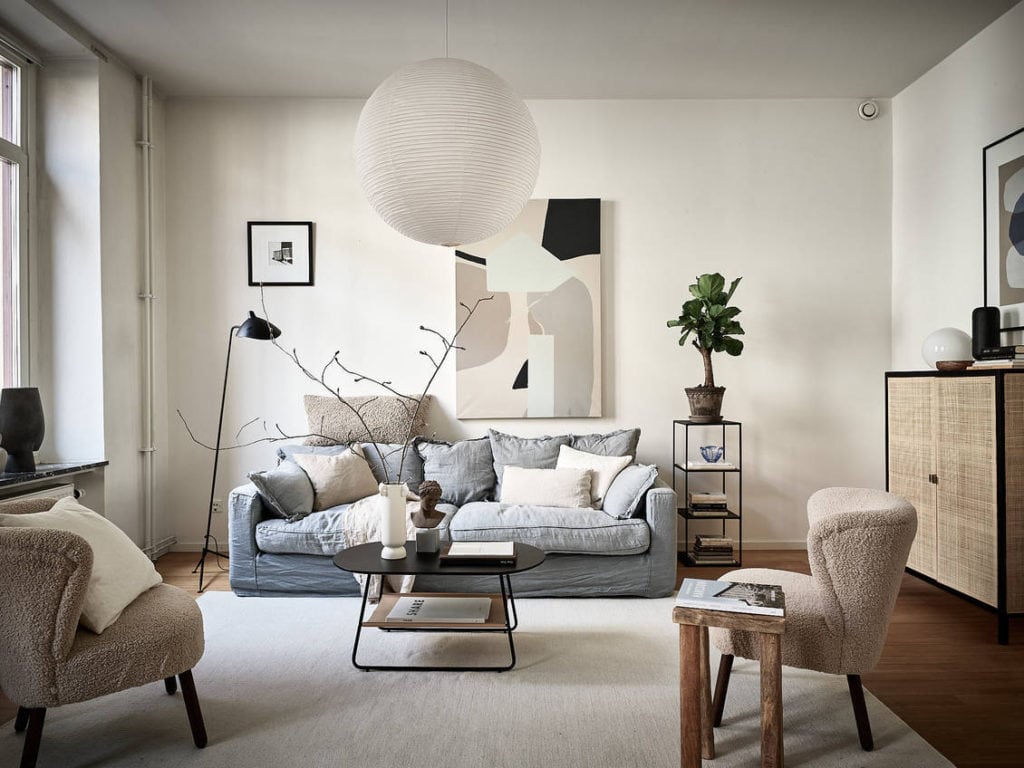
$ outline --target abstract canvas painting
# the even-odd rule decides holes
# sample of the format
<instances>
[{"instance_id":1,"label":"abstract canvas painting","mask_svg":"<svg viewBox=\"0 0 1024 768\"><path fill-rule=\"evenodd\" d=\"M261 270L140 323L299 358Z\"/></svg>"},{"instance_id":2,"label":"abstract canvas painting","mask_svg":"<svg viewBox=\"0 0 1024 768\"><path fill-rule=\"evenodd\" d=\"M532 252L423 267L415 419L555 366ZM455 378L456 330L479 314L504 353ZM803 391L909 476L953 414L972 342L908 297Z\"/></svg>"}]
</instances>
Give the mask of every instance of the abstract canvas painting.
<instances>
[{"instance_id":1,"label":"abstract canvas painting","mask_svg":"<svg viewBox=\"0 0 1024 768\"><path fill-rule=\"evenodd\" d=\"M495 300L482 303L460 337L456 358L457 418L601 417L601 251L599 198L530 200L518 218L503 231L487 240L456 249L456 300L471 306L479 297L493 295Z\"/></svg>"},{"instance_id":2,"label":"abstract canvas painting","mask_svg":"<svg viewBox=\"0 0 1024 768\"><path fill-rule=\"evenodd\" d=\"M1018 327L1024 324L1024 127L985 147L983 173L985 184L985 218L986 282L985 303L999 306L1002 311L1002 324L1004 329Z\"/></svg>"}]
</instances>

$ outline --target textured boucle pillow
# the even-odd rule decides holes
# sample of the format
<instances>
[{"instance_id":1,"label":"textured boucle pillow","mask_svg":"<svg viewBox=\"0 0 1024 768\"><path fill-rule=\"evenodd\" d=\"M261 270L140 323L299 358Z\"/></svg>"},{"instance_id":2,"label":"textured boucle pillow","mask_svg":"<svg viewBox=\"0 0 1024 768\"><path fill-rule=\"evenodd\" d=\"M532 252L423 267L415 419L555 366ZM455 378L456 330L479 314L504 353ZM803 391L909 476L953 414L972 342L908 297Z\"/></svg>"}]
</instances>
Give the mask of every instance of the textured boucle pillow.
<instances>
[{"instance_id":1,"label":"textured boucle pillow","mask_svg":"<svg viewBox=\"0 0 1024 768\"><path fill-rule=\"evenodd\" d=\"M379 492L378 484L362 452L362 447L355 443L348 451L338 455L306 454L294 454L294 461L305 471L313 485L315 496L313 507L314 511L319 511L343 504L350 503L375 494Z\"/></svg>"},{"instance_id":2,"label":"textured boucle pillow","mask_svg":"<svg viewBox=\"0 0 1024 768\"><path fill-rule=\"evenodd\" d=\"M505 466L500 500L502 504L512 504L570 508L586 508L590 506L591 498L591 473L588 469L572 468L540 469L511 466Z\"/></svg>"},{"instance_id":3,"label":"textured boucle pillow","mask_svg":"<svg viewBox=\"0 0 1024 768\"><path fill-rule=\"evenodd\" d=\"M381 443L403 443L407 438L425 435L426 423L433 398L429 395L425 396L410 433L409 427L416 404L412 399L393 396L373 396L345 397L346 401L356 408L370 431L370 436L350 408L332 396L304 395L304 401L309 431L313 435L305 440L305 444L323 446L341 443L377 441Z\"/></svg>"},{"instance_id":4,"label":"textured boucle pillow","mask_svg":"<svg viewBox=\"0 0 1024 768\"><path fill-rule=\"evenodd\" d=\"M88 543L93 553L93 564L80 616L80 624L98 635L115 622L125 608L144 592L162 582L162 578L146 555L114 524L95 512L79 504L73 496L60 498L49 511L26 514L0 514L0 526L51 529L65 531L79 535Z\"/></svg>"}]
</instances>

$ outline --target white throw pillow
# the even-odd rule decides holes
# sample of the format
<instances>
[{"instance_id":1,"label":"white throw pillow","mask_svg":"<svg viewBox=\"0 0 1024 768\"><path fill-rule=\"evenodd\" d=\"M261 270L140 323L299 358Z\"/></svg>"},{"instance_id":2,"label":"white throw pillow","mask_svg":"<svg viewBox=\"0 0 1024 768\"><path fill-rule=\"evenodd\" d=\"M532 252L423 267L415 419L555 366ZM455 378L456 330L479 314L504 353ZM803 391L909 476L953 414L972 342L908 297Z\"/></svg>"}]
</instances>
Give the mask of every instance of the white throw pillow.
<instances>
[{"instance_id":1,"label":"white throw pillow","mask_svg":"<svg viewBox=\"0 0 1024 768\"><path fill-rule=\"evenodd\" d=\"M589 507L590 499L591 474L589 470L572 468L541 469L505 466L502 479L500 503L574 508Z\"/></svg>"},{"instance_id":2,"label":"white throw pillow","mask_svg":"<svg viewBox=\"0 0 1024 768\"><path fill-rule=\"evenodd\" d=\"M596 509L601 509L604 497L615 478L622 470L632 462L633 456L606 456L583 452L564 445L559 448L559 455L556 468L578 468L587 469L592 472L591 497L591 505Z\"/></svg>"},{"instance_id":3,"label":"white throw pillow","mask_svg":"<svg viewBox=\"0 0 1024 768\"><path fill-rule=\"evenodd\" d=\"M318 511L358 500L378 493L378 483L373 474L359 444L353 444L349 449L338 455L306 454L300 453L294 454L293 459L306 473L313 485L315 496L313 510Z\"/></svg>"},{"instance_id":4,"label":"white throw pillow","mask_svg":"<svg viewBox=\"0 0 1024 768\"><path fill-rule=\"evenodd\" d=\"M93 552L93 565L79 623L97 634L101 633L116 621L124 609L145 591L162 582L162 578L148 557L114 524L95 512L81 505L73 497L69 496L58 500L50 510L32 514L0 514L0 526L63 530L79 535L87 541Z\"/></svg>"}]
</instances>

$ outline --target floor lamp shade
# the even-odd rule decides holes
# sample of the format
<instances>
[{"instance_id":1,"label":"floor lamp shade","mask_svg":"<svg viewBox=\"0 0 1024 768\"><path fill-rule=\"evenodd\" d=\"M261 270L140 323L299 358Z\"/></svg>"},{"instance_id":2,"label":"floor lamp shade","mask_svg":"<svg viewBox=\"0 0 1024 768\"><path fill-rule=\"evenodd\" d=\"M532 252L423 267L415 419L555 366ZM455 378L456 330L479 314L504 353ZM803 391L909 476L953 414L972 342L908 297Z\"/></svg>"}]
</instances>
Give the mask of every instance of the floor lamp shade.
<instances>
[{"instance_id":1,"label":"floor lamp shade","mask_svg":"<svg viewBox=\"0 0 1024 768\"><path fill-rule=\"evenodd\" d=\"M4 388L0 394L0 445L7 450L9 455L4 471L10 473L34 472L36 468L33 452L40 449L45 433L45 422L39 390L33 386L19 388Z\"/></svg>"},{"instance_id":2,"label":"floor lamp shade","mask_svg":"<svg viewBox=\"0 0 1024 768\"><path fill-rule=\"evenodd\" d=\"M356 168L364 193L374 209L392 228L419 242L448 246L477 242L497 233L517 217L530 197L539 171L540 147L536 126L526 105L505 81L489 70L471 62L451 57L420 61L397 70L375 90L361 112L356 131L354 149Z\"/></svg>"}]
</instances>

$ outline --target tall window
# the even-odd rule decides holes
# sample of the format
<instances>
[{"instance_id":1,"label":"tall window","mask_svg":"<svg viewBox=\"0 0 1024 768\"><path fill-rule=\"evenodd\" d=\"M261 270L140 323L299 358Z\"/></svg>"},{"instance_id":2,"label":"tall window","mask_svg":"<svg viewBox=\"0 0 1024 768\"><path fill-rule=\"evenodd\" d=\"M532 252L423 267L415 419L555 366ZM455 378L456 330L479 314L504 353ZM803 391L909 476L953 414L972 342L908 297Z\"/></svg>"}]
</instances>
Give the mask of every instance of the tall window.
<instances>
[{"instance_id":1,"label":"tall window","mask_svg":"<svg viewBox=\"0 0 1024 768\"><path fill-rule=\"evenodd\" d=\"M0 301L0 379L5 387L18 386L21 376L22 351L21 336L22 285L28 216L27 177L29 156L26 138L26 62L0 44Z\"/></svg>"}]
</instances>

